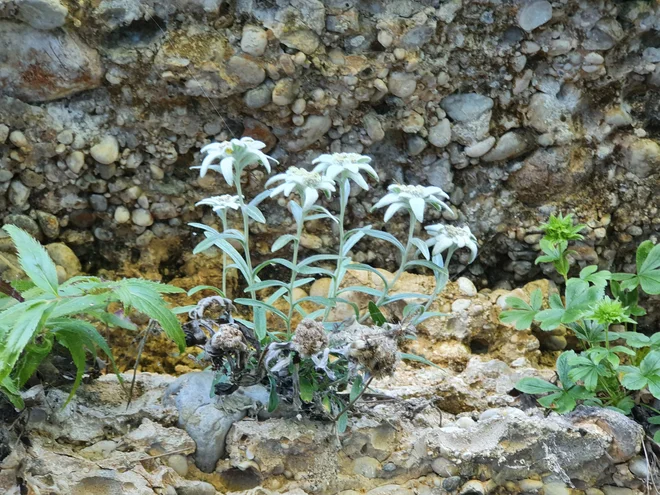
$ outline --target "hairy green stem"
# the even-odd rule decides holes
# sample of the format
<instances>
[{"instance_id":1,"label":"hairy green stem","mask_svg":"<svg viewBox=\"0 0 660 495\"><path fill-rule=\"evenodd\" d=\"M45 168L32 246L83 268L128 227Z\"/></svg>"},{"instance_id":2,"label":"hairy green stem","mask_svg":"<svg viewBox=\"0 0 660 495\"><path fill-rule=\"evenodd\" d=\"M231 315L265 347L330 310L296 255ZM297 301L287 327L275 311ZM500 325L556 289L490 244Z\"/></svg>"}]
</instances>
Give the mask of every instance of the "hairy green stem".
<instances>
[{"instance_id":1,"label":"hairy green stem","mask_svg":"<svg viewBox=\"0 0 660 495\"><path fill-rule=\"evenodd\" d=\"M242 166L236 166L236 173L234 178L239 204L240 204L243 221L244 250L245 260L249 270L250 280L247 280L248 285L252 285L254 282L254 276L249 246L249 217L244 209L245 203L243 197L240 179L243 168ZM252 299L256 300L256 293L252 289L250 292Z\"/></svg>"},{"instance_id":2,"label":"hairy green stem","mask_svg":"<svg viewBox=\"0 0 660 495\"><path fill-rule=\"evenodd\" d=\"M402 253L402 257L400 266L391 282L386 284L381 295L377 301L376 306L380 307L387 297L391 288L397 283L404 271L404 268L408 260L408 254L412 246L412 241L414 237L414 232L416 225L416 218L411 210L410 213L410 222L407 241L404 251ZM361 317L359 321L362 322L370 315L367 313Z\"/></svg>"},{"instance_id":3,"label":"hairy green stem","mask_svg":"<svg viewBox=\"0 0 660 495\"><path fill-rule=\"evenodd\" d=\"M222 288L223 296L227 298L227 289L226 285L227 273L227 255L223 250L222 261L223 265L222 272ZM221 223L222 221L223 232L227 230L227 212L223 209L220 213Z\"/></svg>"},{"instance_id":4,"label":"hairy green stem","mask_svg":"<svg viewBox=\"0 0 660 495\"><path fill-rule=\"evenodd\" d=\"M337 297L337 293L340 287L341 281L341 273L344 256L343 252L345 243L344 235L345 235L344 227L345 213L348 201L348 197L345 193L344 186L342 182L339 186L340 198L339 227L339 244L337 265L334 276L331 281L328 297L333 300ZM327 305L323 318L323 322L327 319L331 309L331 307ZM346 181L349 179L343 179Z\"/></svg>"},{"instance_id":5,"label":"hairy green stem","mask_svg":"<svg viewBox=\"0 0 660 495\"><path fill-rule=\"evenodd\" d=\"M297 267L298 258L300 242L305 219L305 211L303 211L301 220L297 225L296 237L293 242L294 242L292 261L293 268L291 272L291 277L289 285L289 309L286 323L287 329L287 338L291 338L291 322L294 310L294 286L298 274Z\"/></svg>"}]
</instances>

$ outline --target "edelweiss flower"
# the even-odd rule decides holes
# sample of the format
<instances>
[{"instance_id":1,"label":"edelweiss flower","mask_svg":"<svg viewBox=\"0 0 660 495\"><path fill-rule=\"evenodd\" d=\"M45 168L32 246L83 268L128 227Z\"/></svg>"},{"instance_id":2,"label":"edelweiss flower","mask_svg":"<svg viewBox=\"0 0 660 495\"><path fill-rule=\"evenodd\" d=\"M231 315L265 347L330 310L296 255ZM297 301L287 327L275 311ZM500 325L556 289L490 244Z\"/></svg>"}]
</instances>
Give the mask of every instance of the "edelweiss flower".
<instances>
[{"instance_id":1,"label":"edelweiss flower","mask_svg":"<svg viewBox=\"0 0 660 495\"><path fill-rule=\"evenodd\" d=\"M382 208L389 205L384 217L385 222L389 221L396 212L403 208L410 208L418 221L423 222L425 206L427 202L438 209L443 208L452 211L440 198L447 199L450 197L439 187L429 186L428 187L417 185L418 186L393 184L388 187L389 193L382 198L374 205L372 209Z\"/></svg>"},{"instance_id":2,"label":"edelweiss flower","mask_svg":"<svg viewBox=\"0 0 660 495\"><path fill-rule=\"evenodd\" d=\"M316 172L311 172L304 169L292 166L288 168L285 173L278 174L269 179L266 183L267 186L274 182L283 181L283 183L276 187L270 194L271 198L281 193L288 197L295 189L303 198L303 209L305 210L312 206L319 198L318 190L324 191L328 195L336 190L334 184L333 180Z\"/></svg>"},{"instance_id":3,"label":"edelweiss flower","mask_svg":"<svg viewBox=\"0 0 660 495\"><path fill-rule=\"evenodd\" d=\"M473 262L477 255L478 249L477 241L475 237L471 232L468 226L458 227L450 225L437 224L424 227L432 237L426 241L428 247L433 246L433 262L441 266L445 265L441 253L449 249L454 250L466 247L470 249L471 255L469 262Z\"/></svg>"},{"instance_id":4,"label":"edelweiss flower","mask_svg":"<svg viewBox=\"0 0 660 495\"><path fill-rule=\"evenodd\" d=\"M196 206L205 205L211 206L214 212L217 213L221 211L226 210L230 208L236 210L240 207L239 198L237 195L222 195L207 198L200 201L196 203Z\"/></svg>"},{"instance_id":5,"label":"edelweiss flower","mask_svg":"<svg viewBox=\"0 0 660 495\"><path fill-rule=\"evenodd\" d=\"M332 154L323 154L311 162L317 166L312 170L315 172L324 172L328 178L333 179L339 176L353 180L357 184L364 190L368 190L369 186L359 171L364 171L378 182L379 178L375 170L369 164L372 158L355 153L334 153Z\"/></svg>"},{"instance_id":6,"label":"edelweiss flower","mask_svg":"<svg viewBox=\"0 0 660 495\"><path fill-rule=\"evenodd\" d=\"M200 169L200 177L204 177L209 169L221 172L229 185L233 185L233 168L236 161L246 159L240 166L245 166L254 163L258 161L262 163L269 173L271 170L269 160L277 161L272 158L261 151L266 145L249 137L242 137L244 138L218 143L212 143L203 147L200 152L208 154L202 162L201 166L195 166L190 168L196 169ZM213 163L217 160L220 161L219 165Z\"/></svg>"}]
</instances>

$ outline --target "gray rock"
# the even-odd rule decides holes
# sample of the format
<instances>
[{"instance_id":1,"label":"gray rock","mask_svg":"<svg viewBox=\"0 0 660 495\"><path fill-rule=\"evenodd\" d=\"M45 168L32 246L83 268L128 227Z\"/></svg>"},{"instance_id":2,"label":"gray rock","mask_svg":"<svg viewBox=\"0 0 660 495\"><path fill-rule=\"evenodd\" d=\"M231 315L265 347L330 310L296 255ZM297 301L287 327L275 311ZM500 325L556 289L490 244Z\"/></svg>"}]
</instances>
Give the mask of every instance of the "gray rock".
<instances>
[{"instance_id":1,"label":"gray rock","mask_svg":"<svg viewBox=\"0 0 660 495\"><path fill-rule=\"evenodd\" d=\"M406 98L410 96L416 91L417 83L413 74L402 72L394 72L389 77L388 84L388 88L391 93L401 98Z\"/></svg>"},{"instance_id":2,"label":"gray rock","mask_svg":"<svg viewBox=\"0 0 660 495\"><path fill-rule=\"evenodd\" d=\"M29 198L31 192L29 188L25 186L22 182L18 180L13 180L10 184L8 192L8 198L11 204L15 206L20 207L24 206L27 202Z\"/></svg>"},{"instance_id":3,"label":"gray rock","mask_svg":"<svg viewBox=\"0 0 660 495\"><path fill-rule=\"evenodd\" d=\"M141 208L136 208L131 213L131 219L134 224L143 227L147 227L153 225L154 221L154 217L149 210Z\"/></svg>"},{"instance_id":4,"label":"gray rock","mask_svg":"<svg viewBox=\"0 0 660 495\"><path fill-rule=\"evenodd\" d=\"M85 156L83 152L79 151L73 151L66 159L66 164L69 169L75 174L80 173L85 162Z\"/></svg>"},{"instance_id":5,"label":"gray rock","mask_svg":"<svg viewBox=\"0 0 660 495\"><path fill-rule=\"evenodd\" d=\"M26 231L34 237L38 239L41 237L41 232L37 223L33 219L26 215L20 214L9 214L4 217L3 222L4 225L11 224L9 225L14 225Z\"/></svg>"},{"instance_id":6,"label":"gray rock","mask_svg":"<svg viewBox=\"0 0 660 495\"><path fill-rule=\"evenodd\" d=\"M9 127L3 124L0 124L0 144L4 144L6 141L9 135Z\"/></svg>"},{"instance_id":7,"label":"gray rock","mask_svg":"<svg viewBox=\"0 0 660 495\"><path fill-rule=\"evenodd\" d=\"M510 131L501 136L494 147L481 159L486 162L493 162L507 160L521 155L528 151L532 148L533 143L525 134L514 131Z\"/></svg>"},{"instance_id":8,"label":"gray rock","mask_svg":"<svg viewBox=\"0 0 660 495\"><path fill-rule=\"evenodd\" d=\"M287 148L291 151L300 151L307 148L319 140L327 133L331 126L332 122L329 116L321 116L313 115L308 117L304 125L294 131L294 139L287 143Z\"/></svg>"},{"instance_id":9,"label":"gray rock","mask_svg":"<svg viewBox=\"0 0 660 495\"><path fill-rule=\"evenodd\" d=\"M300 30L288 31L280 36L280 42L289 47L299 50L308 56L314 53L319 46L320 42L318 35L312 31L307 29L298 29Z\"/></svg>"},{"instance_id":10,"label":"gray rock","mask_svg":"<svg viewBox=\"0 0 660 495\"><path fill-rule=\"evenodd\" d=\"M454 94L442 99L441 106L454 121L463 122L469 122L474 121L493 108L493 99L476 93L466 93L464 94Z\"/></svg>"},{"instance_id":11,"label":"gray rock","mask_svg":"<svg viewBox=\"0 0 660 495\"><path fill-rule=\"evenodd\" d=\"M442 488L448 492L453 492L457 490L461 486L462 480L461 476L451 476L442 481Z\"/></svg>"},{"instance_id":12,"label":"gray rock","mask_svg":"<svg viewBox=\"0 0 660 495\"><path fill-rule=\"evenodd\" d=\"M521 28L528 32L530 32L548 22L552 17L552 5L546 0L536 0L523 5L518 12L518 23Z\"/></svg>"},{"instance_id":13,"label":"gray rock","mask_svg":"<svg viewBox=\"0 0 660 495\"><path fill-rule=\"evenodd\" d=\"M180 377L166 390L163 401L164 405L174 405L179 412L178 426L187 431L196 443L195 462L198 468L205 472L213 472L219 459L225 455L225 443L228 432L234 424L245 416L252 403L243 396L235 394L225 397L211 396L211 390L214 376L212 372L188 373Z\"/></svg>"},{"instance_id":14,"label":"gray rock","mask_svg":"<svg viewBox=\"0 0 660 495\"><path fill-rule=\"evenodd\" d=\"M176 495L215 495L218 493L215 489L213 485L209 483L201 481L191 481L185 484L187 485L176 487Z\"/></svg>"},{"instance_id":15,"label":"gray rock","mask_svg":"<svg viewBox=\"0 0 660 495\"><path fill-rule=\"evenodd\" d=\"M57 0L16 0L18 11L18 15L20 19L36 29L47 30L54 29L64 25L69 10Z\"/></svg>"},{"instance_id":16,"label":"gray rock","mask_svg":"<svg viewBox=\"0 0 660 495\"><path fill-rule=\"evenodd\" d=\"M443 148L447 146L451 141L451 125L448 119L442 119L438 124L434 126L429 129L428 139L431 144L439 148Z\"/></svg>"},{"instance_id":17,"label":"gray rock","mask_svg":"<svg viewBox=\"0 0 660 495\"><path fill-rule=\"evenodd\" d=\"M430 41L435 33L435 29L427 25L415 27L406 32L401 39L401 46L405 48L419 48L421 47Z\"/></svg>"},{"instance_id":18,"label":"gray rock","mask_svg":"<svg viewBox=\"0 0 660 495\"><path fill-rule=\"evenodd\" d=\"M260 65L253 61L240 56L232 56L227 64L227 70L228 74L238 79L243 87L248 88L252 88L257 86L265 80L266 74L264 69Z\"/></svg>"},{"instance_id":19,"label":"gray rock","mask_svg":"<svg viewBox=\"0 0 660 495\"><path fill-rule=\"evenodd\" d=\"M272 87L268 84L263 84L259 86L246 92L244 96L244 100L245 104L248 108L257 109L261 108L271 103L272 99Z\"/></svg>"},{"instance_id":20,"label":"gray rock","mask_svg":"<svg viewBox=\"0 0 660 495\"><path fill-rule=\"evenodd\" d=\"M108 204L107 198L103 195L99 194L92 194L89 199L91 205L94 210L99 212L103 212L107 210Z\"/></svg>"},{"instance_id":21,"label":"gray rock","mask_svg":"<svg viewBox=\"0 0 660 495\"><path fill-rule=\"evenodd\" d=\"M28 25L5 21L0 21L0 44L3 48L3 69L0 73L0 84L4 89L5 94L23 99L29 102L43 102L65 97L89 89L96 88L101 84L103 70L98 52L90 48L72 32L60 30L49 31L37 30Z\"/></svg>"},{"instance_id":22,"label":"gray rock","mask_svg":"<svg viewBox=\"0 0 660 495\"><path fill-rule=\"evenodd\" d=\"M640 479L645 480L649 477L651 473L649 463L645 458L641 457L635 457L629 461L628 466L631 473Z\"/></svg>"},{"instance_id":23,"label":"gray rock","mask_svg":"<svg viewBox=\"0 0 660 495\"><path fill-rule=\"evenodd\" d=\"M241 41L241 48L244 52L254 56L262 56L265 52L268 40L266 31L259 27L251 25L245 25L243 29Z\"/></svg>"}]
</instances>

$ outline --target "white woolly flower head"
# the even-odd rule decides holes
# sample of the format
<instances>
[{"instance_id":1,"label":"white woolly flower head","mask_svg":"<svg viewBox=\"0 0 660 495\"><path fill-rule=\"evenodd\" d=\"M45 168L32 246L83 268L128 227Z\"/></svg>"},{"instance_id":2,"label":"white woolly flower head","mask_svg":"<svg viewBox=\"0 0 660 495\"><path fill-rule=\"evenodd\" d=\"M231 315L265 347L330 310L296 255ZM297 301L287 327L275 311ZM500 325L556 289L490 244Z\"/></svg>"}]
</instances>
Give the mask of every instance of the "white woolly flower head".
<instances>
[{"instance_id":1,"label":"white woolly flower head","mask_svg":"<svg viewBox=\"0 0 660 495\"><path fill-rule=\"evenodd\" d=\"M285 173L278 174L269 179L266 184L266 187L275 182L282 181L282 184L273 189L270 195L271 198L281 194L287 197L294 191L298 192L303 199L303 209L306 210L312 206L318 199L319 195L318 191L323 191L328 196L336 190L333 180L319 173L292 166L287 169Z\"/></svg>"},{"instance_id":2,"label":"white woolly flower head","mask_svg":"<svg viewBox=\"0 0 660 495\"><path fill-rule=\"evenodd\" d=\"M471 252L469 263L472 263L477 256L478 248L477 240L470 230L469 226L458 227L450 225L437 224L424 227L428 234L433 236L425 242L429 247L433 246L432 254L433 262L441 266L443 265L442 252L449 250L455 250L463 248L468 248Z\"/></svg>"},{"instance_id":3,"label":"white woolly flower head","mask_svg":"<svg viewBox=\"0 0 660 495\"><path fill-rule=\"evenodd\" d=\"M317 166L312 171L323 173L330 179L334 179L339 176L343 179L347 178L354 181L360 187L365 190L369 189L367 182L361 174L361 170L365 172L378 182L379 176L370 164L371 158L367 156L356 153L335 153L331 154L323 154L311 162Z\"/></svg>"},{"instance_id":4,"label":"white woolly flower head","mask_svg":"<svg viewBox=\"0 0 660 495\"><path fill-rule=\"evenodd\" d=\"M214 212L217 213L231 209L235 210L240 209L239 196L235 195L221 195L219 196L215 196L204 199L196 203L196 206L205 205L211 206Z\"/></svg>"},{"instance_id":5,"label":"white woolly flower head","mask_svg":"<svg viewBox=\"0 0 660 495\"><path fill-rule=\"evenodd\" d=\"M242 138L218 143L212 143L203 147L200 152L208 154L203 160L201 165L192 167L194 169L200 169L200 177L204 177L209 169L221 172L226 181L229 185L233 185L234 179L234 168L237 162L242 167L258 162L262 163L269 173L271 170L269 159L276 163L278 162L261 151L266 145L262 142L253 139L249 137Z\"/></svg>"},{"instance_id":6,"label":"white woolly flower head","mask_svg":"<svg viewBox=\"0 0 660 495\"><path fill-rule=\"evenodd\" d=\"M439 187L431 186L393 184L388 187L389 192L374 205L372 209L377 209L385 206L389 206L385 213L384 220L386 222L390 220L394 214L403 208L410 209L419 223L423 222L425 208L427 203L438 209L444 208L449 211L452 211L444 201L450 197Z\"/></svg>"}]
</instances>

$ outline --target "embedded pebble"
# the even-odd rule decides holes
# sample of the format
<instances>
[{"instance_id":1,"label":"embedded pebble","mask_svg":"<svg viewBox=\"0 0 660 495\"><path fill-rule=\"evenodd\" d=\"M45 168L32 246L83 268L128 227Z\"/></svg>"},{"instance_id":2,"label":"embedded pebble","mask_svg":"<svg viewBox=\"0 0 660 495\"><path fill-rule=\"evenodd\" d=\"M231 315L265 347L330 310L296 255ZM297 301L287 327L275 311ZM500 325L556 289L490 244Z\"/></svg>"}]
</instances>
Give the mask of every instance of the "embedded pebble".
<instances>
[{"instance_id":1,"label":"embedded pebble","mask_svg":"<svg viewBox=\"0 0 660 495\"><path fill-rule=\"evenodd\" d=\"M76 174L80 173L85 162L85 156L83 152L79 151L74 151L67 157L66 162L67 166L72 172Z\"/></svg>"},{"instance_id":2,"label":"embedded pebble","mask_svg":"<svg viewBox=\"0 0 660 495\"><path fill-rule=\"evenodd\" d=\"M480 157L484 155L492 148L496 140L493 136L465 148L465 152L467 156L474 158Z\"/></svg>"},{"instance_id":3,"label":"embedded pebble","mask_svg":"<svg viewBox=\"0 0 660 495\"><path fill-rule=\"evenodd\" d=\"M9 138L10 142L16 146L16 147L23 148L28 146L28 141L24 133L20 131L16 130L9 133Z\"/></svg>"},{"instance_id":4,"label":"embedded pebble","mask_svg":"<svg viewBox=\"0 0 660 495\"><path fill-rule=\"evenodd\" d=\"M248 54L255 56L260 56L264 54L266 49L268 40L266 32L261 27L250 25L245 25L243 29L241 41L241 49Z\"/></svg>"},{"instance_id":5,"label":"embedded pebble","mask_svg":"<svg viewBox=\"0 0 660 495\"><path fill-rule=\"evenodd\" d=\"M545 0L536 0L523 5L518 12L518 24L525 31L530 32L548 22L552 17L553 8L549 1Z\"/></svg>"},{"instance_id":6,"label":"embedded pebble","mask_svg":"<svg viewBox=\"0 0 660 495\"><path fill-rule=\"evenodd\" d=\"M473 297L477 295L477 290L473 282L469 279L464 277L459 277L456 282L459 290L462 294L466 296Z\"/></svg>"},{"instance_id":7,"label":"embedded pebble","mask_svg":"<svg viewBox=\"0 0 660 495\"><path fill-rule=\"evenodd\" d=\"M443 148L447 146L451 141L451 125L448 119L444 119L434 126L429 129L428 139L431 144L439 148Z\"/></svg>"},{"instance_id":8,"label":"embedded pebble","mask_svg":"<svg viewBox=\"0 0 660 495\"><path fill-rule=\"evenodd\" d=\"M15 180L10 183L8 194L8 198L11 204L18 207L21 207L25 205L32 191L27 187L20 181Z\"/></svg>"},{"instance_id":9,"label":"embedded pebble","mask_svg":"<svg viewBox=\"0 0 660 495\"><path fill-rule=\"evenodd\" d=\"M131 219L134 224L139 226L146 227L153 225L154 219L150 211L143 208L139 208L132 211L131 215Z\"/></svg>"},{"instance_id":10,"label":"embedded pebble","mask_svg":"<svg viewBox=\"0 0 660 495\"><path fill-rule=\"evenodd\" d=\"M119 157L119 145L117 140L114 136L108 135L104 137L95 145L90 150L91 156L99 163L107 165L114 163Z\"/></svg>"},{"instance_id":11,"label":"embedded pebble","mask_svg":"<svg viewBox=\"0 0 660 495\"><path fill-rule=\"evenodd\" d=\"M3 124L0 124L0 144L4 144L6 141L9 135L9 127Z\"/></svg>"},{"instance_id":12,"label":"embedded pebble","mask_svg":"<svg viewBox=\"0 0 660 495\"><path fill-rule=\"evenodd\" d=\"M261 108L271 103L272 99L271 95L273 90L268 84L263 84L246 92L244 96L244 101L247 107L255 109Z\"/></svg>"},{"instance_id":13,"label":"embedded pebble","mask_svg":"<svg viewBox=\"0 0 660 495\"><path fill-rule=\"evenodd\" d=\"M247 87L256 87L264 81L266 77L266 72L260 65L253 61L240 56L232 56L227 64L227 72L238 79L241 84Z\"/></svg>"},{"instance_id":14,"label":"embedded pebble","mask_svg":"<svg viewBox=\"0 0 660 495\"><path fill-rule=\"evenodd\" d=\"M114 213L114 218L117 223L121 224L125 223L129 221L131 217L131 214L127 207L122 206L118 206L120 207L117 207Z\"/></svg>"},{"instance_id":15,"label":"embedded pebble","mask_svg":"<svg viewBox=\"0 0 660 495\"><path fill-rule=\"evenodd\" d=\"M390 75L388 82L388 88L391 93L401 98L406 98L412 95L415 91L417 86L417 82L412 74L399 72L395 72Z\"/></svg>"},{"instance_id":16,"label":"embedded pebble","mask_svg":"<svg viewBox=\"0 0 660 495\"><path fill-rule=\"evenodd\" d=\"M281 79L275 86L272 91L272 102L277 105L282 106L290 105L295 99L298 89L298 84L292 79Z\"/></svg>"}]
</instances>

